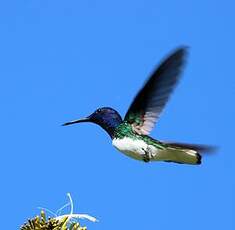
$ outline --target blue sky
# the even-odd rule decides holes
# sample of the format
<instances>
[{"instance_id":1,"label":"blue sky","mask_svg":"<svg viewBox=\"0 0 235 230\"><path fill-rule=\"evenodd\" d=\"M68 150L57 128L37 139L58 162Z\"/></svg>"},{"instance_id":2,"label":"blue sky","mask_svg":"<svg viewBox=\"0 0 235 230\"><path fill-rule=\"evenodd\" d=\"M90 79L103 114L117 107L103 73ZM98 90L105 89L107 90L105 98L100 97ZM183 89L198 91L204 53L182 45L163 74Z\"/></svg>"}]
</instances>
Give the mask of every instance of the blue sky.
<instances>
[{"instance_id":1,"label":"blue sky","mask_svg":"<svg viewBox=\"0 0 235 230\"><path fill-rule=\"evenodd\" d=\"M66 193L71 192L75 205L75 212L92 214L100 220L98 224L87 223L90 230L109 229L171 229L191 230L198 229L234 229L235 192L234 169L235 154L233 149L234 141L235 92L234 67L234 1L151 0L109 1L88 0L84 1L38 0L12 1L0 1L0 57L1 143L0 147L1 155L1 198L2 229L16 229L28 218L38 214L37 206L43 206L55 211L66 202ZM63 122L88 115L99 106L110 106L116 108L123 116L134 96L156 64L172 50L181 45L190 45L190 53L183 77L161 119L152 133L153 138L193 143L203 143L220 146L216 155L204 155L202 166L194 166L160 163L145 164L128 158L114 149L107 134L97 126L90 124L83 124L71 127L60 127Z\"/></svg>"}]
</instances>

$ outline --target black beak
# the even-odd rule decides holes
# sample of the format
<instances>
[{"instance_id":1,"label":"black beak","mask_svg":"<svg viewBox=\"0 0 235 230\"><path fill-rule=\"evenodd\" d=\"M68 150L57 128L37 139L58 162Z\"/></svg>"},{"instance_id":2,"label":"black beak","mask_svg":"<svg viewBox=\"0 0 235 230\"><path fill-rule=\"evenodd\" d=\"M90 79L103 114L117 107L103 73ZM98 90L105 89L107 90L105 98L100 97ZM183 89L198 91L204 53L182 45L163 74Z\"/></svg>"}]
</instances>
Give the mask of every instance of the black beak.
<instances>
[{"instance_id":1,"label":"black beak","mask_svg":"<svg viewBox=\"0 0 235 230\"><path fill-rule=\"evenodd\" d=\"M74 120L63 124L62 126L72 125L73 124L85 122L89 122L91 120L88 118L81 118L83 119Z\"/></svg>"}]
</instances>

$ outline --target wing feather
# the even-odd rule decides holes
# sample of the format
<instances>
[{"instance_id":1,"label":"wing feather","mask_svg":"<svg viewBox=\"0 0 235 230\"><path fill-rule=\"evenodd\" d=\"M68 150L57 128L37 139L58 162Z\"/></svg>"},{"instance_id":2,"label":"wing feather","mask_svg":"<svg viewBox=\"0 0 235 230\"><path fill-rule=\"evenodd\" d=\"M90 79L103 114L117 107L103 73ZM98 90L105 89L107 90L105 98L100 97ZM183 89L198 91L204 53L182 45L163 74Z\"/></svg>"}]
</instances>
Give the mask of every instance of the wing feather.
<instances>
[{"instance_id":1,"label":"wing feather","mask_svg":"<svg viewBox=\"0 0 235 230\"><path fill-rule=\"evenodd\" d=\"M156 69L136 96L134 100L128 110L124 119L126 121L131 124L133 129L136 133L146 135L150 133L158 119L170 96L176 85L179 80L184 61L187 51L186 47L181 47L171 54L167 59L163 61L157 69Z\"/></svg>"}]
</instances>

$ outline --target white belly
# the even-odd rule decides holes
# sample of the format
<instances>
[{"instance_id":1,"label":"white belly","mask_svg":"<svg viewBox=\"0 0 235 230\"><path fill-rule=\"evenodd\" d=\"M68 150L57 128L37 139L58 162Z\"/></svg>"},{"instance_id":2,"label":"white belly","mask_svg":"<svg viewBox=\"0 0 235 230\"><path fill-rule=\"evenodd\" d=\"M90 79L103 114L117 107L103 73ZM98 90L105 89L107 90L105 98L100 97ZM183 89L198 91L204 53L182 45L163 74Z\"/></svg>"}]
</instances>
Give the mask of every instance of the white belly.
<instances>
[{"instance_id":1,"label":"white belly","mask_svg":"<svg viewBox=\"0 0 235 230\"><path fill-rule=\"evenodd\" d=\"M140 140L134 140L128 137L126 137L122 139L113 139L112 143L115 148L122 152L126 155L135 159L139 160L143 160L144 156L145 155L148 148L148 146L144 141Z\"/></svg>"},{"instance_id":2,"label":"white belly","mask_svg":"<svg viewBox=\"0 0 235 230\"><path fill-rule=\"evenodd\" d=\"M115 148L122 152L126 155L132 158L139 160L144 160L147 154L148 157L150 161L170 161L179 163L196 164L197 164L198 159L197 152L193 150L187 149L180 149L170 148L163 149L161 150L152 145L148 145L147 143L142 140L134 140L128 137L126 137L122 139L113 139L112 143Z\"/></svg>"}]
</instances>

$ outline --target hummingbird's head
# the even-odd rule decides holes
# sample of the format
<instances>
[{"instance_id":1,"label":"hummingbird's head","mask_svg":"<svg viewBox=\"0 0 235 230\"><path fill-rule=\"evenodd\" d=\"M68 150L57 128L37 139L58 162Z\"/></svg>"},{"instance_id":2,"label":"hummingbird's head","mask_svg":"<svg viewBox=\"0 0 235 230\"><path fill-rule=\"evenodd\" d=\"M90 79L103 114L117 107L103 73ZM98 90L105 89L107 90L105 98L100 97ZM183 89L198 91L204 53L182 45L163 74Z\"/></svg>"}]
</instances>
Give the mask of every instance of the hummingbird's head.
<instances>
[{"instance_id":1,"label":"hummingbird's head","mask_svg":"<svg viewBox=\"0 0 235 230\"><path fill-rule=\"evenodd\" d=\"M113 137L113 134L116 127L119 126L122 121L122 119L119 113L115 110L109 107L104 107L97 109L97 110L87 117L80 119L71 121L64 124L62 125L65 126L77 123L86 122L91 122L97 124L107 131L110 136Z\"/></svg>"}]
</instances>

